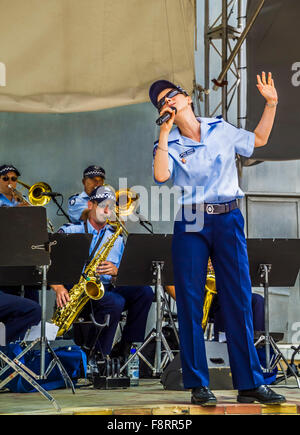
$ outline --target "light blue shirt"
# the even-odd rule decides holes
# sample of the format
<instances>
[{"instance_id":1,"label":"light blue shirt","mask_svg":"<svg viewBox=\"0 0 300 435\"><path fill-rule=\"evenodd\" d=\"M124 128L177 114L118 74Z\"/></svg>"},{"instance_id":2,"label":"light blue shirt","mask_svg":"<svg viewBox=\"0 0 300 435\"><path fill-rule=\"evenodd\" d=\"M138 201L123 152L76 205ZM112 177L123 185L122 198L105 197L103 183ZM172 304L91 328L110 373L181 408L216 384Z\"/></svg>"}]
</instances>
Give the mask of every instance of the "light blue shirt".
<instances>
[{"instance_id":1,"label":"light blue shirt","mask_svg":"<svg viewBox=\"0 0 300 435\"><path fill-rule=\"evenodd\" d=\"M222 203L231 201L235 199L242 198L244 195L238 184L238 178L237 169L235 161L236 153L249 158L252 154L254 149L255 134L251 132L237 128L220 118L197 118L201 125L201 142L196 142L188 138L181 135L178 128L173 129L169 134L168 145L168 155L170 178L174 186L178 186L181 190L181 196L179 202L182 204L189 204L202 202L209 203ZM154 145L154 150L153 155L155 156L158 140ZM195 194L200 191L200 196Z\"/></svg>"},{"instance_id":2,"label":"light blue shirt","mask_svg":"<svg viewBox=\"0 0 300 435\"><path fill-rule=\"evenodd\" d=\"M4 194L0 193L0 207L14 207L18 205L19 203L14 198L11 202Z\"/></svg>"},{"instance_id":3,"label":"light blue shirt","mask_svg":"<svg viewBox=\"0 0 300 435\"><path fill-rule=\"evenodd\" d=\"M93 235L89 251L90 256L99 238L103 237L95 255L100 247L113 235L113 229L110 225L106 225L103 229L98 232L90 223L88 219L87 223L88 233ZM118 269L123 254L124 248L124 244L123 237L119 236L115 242L111 250L108 255L106 261L112 262ZM70 233L85 233L84 221L77 224L73 224L69 223L62 226L57 232ZM100 278L103 284L109 284L111 281L111 275L101 275Z\"/></svg>"},{"instance_id":4,"label":"light blue shirt","mask_svg":"<svg viewBox=\"0 0 300 435\"><path fill-rule=\"evenodd\" d=\"M81 221L80 217L81 217L83 211L88 207L87 205L89 198L89 197L85 191L81 192L83 193L73 195L69 198L68 203L68 214L71 222L74 223L80 223Z\"/></svg>"}]
</instances>

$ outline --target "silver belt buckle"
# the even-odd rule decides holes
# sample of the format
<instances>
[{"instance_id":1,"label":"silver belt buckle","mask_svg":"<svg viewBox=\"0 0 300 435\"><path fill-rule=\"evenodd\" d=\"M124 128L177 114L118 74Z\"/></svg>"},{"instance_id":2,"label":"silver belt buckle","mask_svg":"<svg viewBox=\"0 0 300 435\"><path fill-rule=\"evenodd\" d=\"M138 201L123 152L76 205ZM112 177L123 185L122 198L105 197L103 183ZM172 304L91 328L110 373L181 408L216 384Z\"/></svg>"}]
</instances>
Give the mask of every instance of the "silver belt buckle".
<instances>
[{"instance_id":1,"label":"silver belt buckle","mask_svg":"<svg viewBox=\"0 0 300 435\"><path fill-rule=\"evenodd\" d=\"M214 206L211 204L210 204L206 206L206 212L209 214L213 214L214 212Z\"/></svg>"}]
</instances>

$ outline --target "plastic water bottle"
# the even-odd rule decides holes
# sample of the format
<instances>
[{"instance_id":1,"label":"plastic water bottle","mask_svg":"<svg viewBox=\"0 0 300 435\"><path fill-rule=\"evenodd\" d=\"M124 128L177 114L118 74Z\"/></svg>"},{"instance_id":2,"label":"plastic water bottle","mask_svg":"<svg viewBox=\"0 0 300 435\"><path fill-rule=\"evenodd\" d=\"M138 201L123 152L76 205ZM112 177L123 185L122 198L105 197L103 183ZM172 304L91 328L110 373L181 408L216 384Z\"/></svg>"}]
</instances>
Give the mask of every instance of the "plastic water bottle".
<instances>
[{"instance_id":1,"label":"plastic water bottle","mask_svg":"<svg viewBox=\"0 0 300 435\"><path fill-rule=\"evenodd\" d=\"M128 366L128 375L130 378L130 386L138 386L139 384L139 356L137 355L136 354L129 363ZM132 347L130 351L130 357L134 354L136 353L136 347Z\"/></svg>"}]
</instances>

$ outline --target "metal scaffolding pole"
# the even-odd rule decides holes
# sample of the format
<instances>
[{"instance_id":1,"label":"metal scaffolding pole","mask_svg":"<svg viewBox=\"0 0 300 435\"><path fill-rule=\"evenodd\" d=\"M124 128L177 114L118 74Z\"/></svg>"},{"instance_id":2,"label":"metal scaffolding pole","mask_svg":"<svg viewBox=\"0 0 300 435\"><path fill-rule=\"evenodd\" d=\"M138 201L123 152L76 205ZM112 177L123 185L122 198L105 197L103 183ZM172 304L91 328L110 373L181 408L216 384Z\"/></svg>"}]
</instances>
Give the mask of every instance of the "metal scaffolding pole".
<instances>
[{"instance_id":1,"label":"metal scaffolding pole","mask_svg":"<svg viewBox=\"0 0 300 435\"><path fill-rule=\"evenodd\" d=\"M212 117L221 114L225 120L228 120L229 110L235 111L235 117L230 121L238 127L241 127L242 111L246 106L245 99L241 91L242 77L241 71L247 67L241 64L245 61L241 54L246 38L258 15L264 4L265 0L260 0L256 9L252 17L246 21L245 10L247 0L222 0L220 15L216 18L212 17L216 10L216 1L205 0L205 10L204 37L205 69L204 73L205 87L201 89L205 95L205 102L204 109L206 117ZM211 63L217 64L219 59L220 66L220 72L217 78L212 77L211 68ZM237 26L233 26L229 25L229 19L235 11ZM218 95L211 92L211 89L220 95ZM213 105L213 100L218 100Z\"/></svg>"}]
</instances>

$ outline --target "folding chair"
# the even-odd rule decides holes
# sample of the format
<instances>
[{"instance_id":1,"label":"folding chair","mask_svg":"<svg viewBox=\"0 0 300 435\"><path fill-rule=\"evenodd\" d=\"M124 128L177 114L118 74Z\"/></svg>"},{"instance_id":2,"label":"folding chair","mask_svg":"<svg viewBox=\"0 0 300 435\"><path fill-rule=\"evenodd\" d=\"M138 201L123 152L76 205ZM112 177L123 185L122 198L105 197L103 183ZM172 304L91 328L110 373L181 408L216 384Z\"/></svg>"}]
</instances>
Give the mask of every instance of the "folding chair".
<instances>
[{"instance_id":1,"label":"folding chair","mask_svg":"<svg viewBox=\"0 0 300 435\"><path fill-rule=\"evenodd\" d=\"M13 368L13 372L8 375L2 382L0 380L0 389L2 388L16 376L19 375L21 376L29 383L54 406L57 411L62 410L55 400L42 386L38 384L34 378L35 374L19 360L40 340L38 338L28 346L18 355L12 360L0 349L0 359L5 363L5 365L0 372L0 379L9 368ZM5 325L0 322L0 346L6 346L5 333Z\"/></svg>"}]
</instances>

